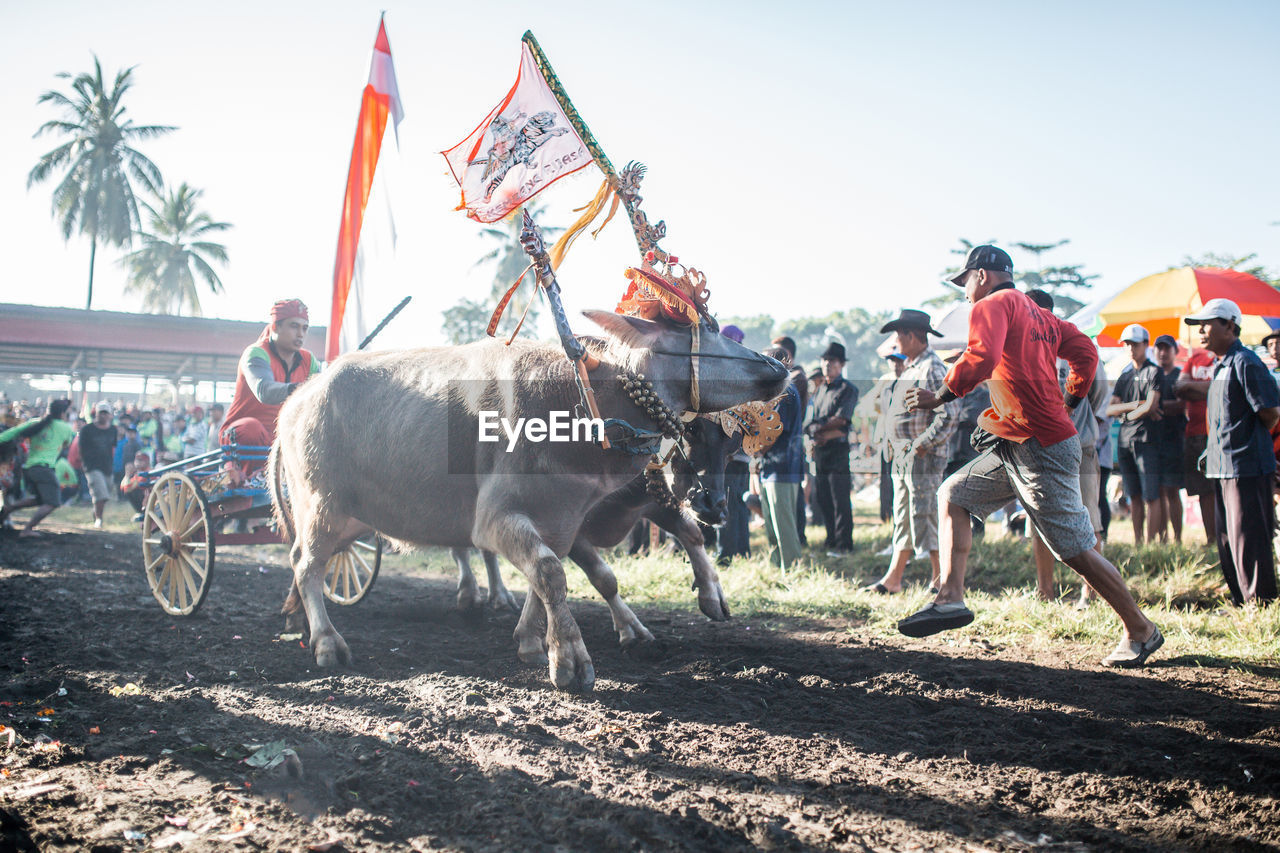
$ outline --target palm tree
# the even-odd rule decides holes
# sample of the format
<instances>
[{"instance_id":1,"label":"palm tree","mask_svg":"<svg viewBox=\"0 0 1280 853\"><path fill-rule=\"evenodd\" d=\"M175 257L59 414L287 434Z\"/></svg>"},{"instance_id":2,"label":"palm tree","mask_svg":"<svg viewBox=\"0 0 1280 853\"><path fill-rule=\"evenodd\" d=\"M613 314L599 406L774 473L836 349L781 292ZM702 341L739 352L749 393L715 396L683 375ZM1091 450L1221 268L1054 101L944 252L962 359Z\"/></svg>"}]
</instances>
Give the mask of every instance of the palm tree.
<instances>
[{"instance_id":1,"label":"palm tree","mask_svg":"<svg viewBox=\"0 0 1280 853\"><path fill-rule=\"evenodd\" d=\"M63 118L46 122L37 130L35 137L53 131L70 139L42 156L28 176L27 189L50 178L53 172L66 166L66 171L53 191L52 209L66 240L77 230L91 239L87 310L92 302L94 264L98 242L115 246L127 245L140 221L132 181L155 193L162 185L161 173L153 163L130 145L131 141L157 137L176 129L168 126L136 126L127 118L121 100L132 84L132 67L119 72L108 92L99 59L94 56L94 70L75 76L63 71L56 76L71 80L71 94L50 90L39 97L37 104L50 103L62 110Z\"/></svg>"},{"instance_id":2,"label":"palm tree","mask_svg":"<svg viewBox=\"0 0 1280 853\"><path fill-rule=\"evenodd\" d=\"M143 246L120 259L128 271L125 291L143 295L143 309L155 313L180 313L187 306L194 317L202 315L196 277L203 279L214 294L223 293L223 286L210 261L225 265L229 256L224 245L207 241L209 235L231 229L231 224L213 221L210 215L196 208L202 193L184 183L161 198L159 210L144 202L143 206L148 214L150 231L138 231Z\"/></svg>"}]
</instances>

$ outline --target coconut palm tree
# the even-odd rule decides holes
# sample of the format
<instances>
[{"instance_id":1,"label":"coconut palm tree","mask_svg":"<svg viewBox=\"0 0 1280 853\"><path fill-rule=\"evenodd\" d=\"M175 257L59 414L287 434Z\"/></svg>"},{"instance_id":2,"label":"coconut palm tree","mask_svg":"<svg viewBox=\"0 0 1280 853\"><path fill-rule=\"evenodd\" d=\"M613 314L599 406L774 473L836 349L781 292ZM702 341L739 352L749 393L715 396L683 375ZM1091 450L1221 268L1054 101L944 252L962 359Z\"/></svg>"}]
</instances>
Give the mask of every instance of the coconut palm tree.
<instances>
[{"instance_id":1,"label":"coconut palm tree","mask_svg":"<svg viewBox=\"0 0 1280 853\"><path fill-rule=\"evenodd\" d=\"M196 278L203 279L214 294L223 293L223 286L211 263L227 264L228 255L225 246L207 240L210 235L230 229L231 224L213 221L209 214L198 209L198 202L203 192L184 183L158 200L160 209L144 202L142 206L148 214L149 230L137 232L143 245L120 260L129 272L124 291L143 295L143 309L155 313L181 314L185 306L194 317L202 314Z\"/></svg>"},{"instance_id":2,"label":"coconut palm tree","mask_svg":"<svg viewBox=\"0 0 1280 853\"><path fill-rule=\"evenodd\" d=\"M50 178L56 170L66 169L52 194L52 211L67 241L76 230L91 238L87 310L92 302L94 264L98 242L118 247L129 244L134 229L140 224L133 182L152 192L158 192L163 183L159 170L150 160L131 146L131 142L160 136L176 128L156 125L138 126L126 118L122 99L132 84L132 67L118 72L108 91L99 59L94 57L94 70L74 76L64 71L56 76L71 80L70 94L50 89L38 98L37 104L50 103L61 110L62 118L46 122L34 134L55 133L70 139L42 156L28 175L27 189Z\"/></svg>"}]
</instances>

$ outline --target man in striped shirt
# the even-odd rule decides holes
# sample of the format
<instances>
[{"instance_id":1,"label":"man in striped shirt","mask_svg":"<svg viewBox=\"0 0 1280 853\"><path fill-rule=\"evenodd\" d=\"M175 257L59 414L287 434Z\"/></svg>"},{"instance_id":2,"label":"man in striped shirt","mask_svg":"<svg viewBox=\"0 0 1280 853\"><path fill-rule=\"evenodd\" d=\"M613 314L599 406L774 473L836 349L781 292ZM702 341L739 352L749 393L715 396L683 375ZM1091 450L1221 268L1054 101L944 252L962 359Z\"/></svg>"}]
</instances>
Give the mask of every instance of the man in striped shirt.
<instances>
[{"instance_id":1,"label":"man in striped shirt","mask_svg":"<svg viewBox=\"0 0 1280 853\"><path fill-rule=\"evenodd\" d=\"M928 552L932 565L931 584L936 585L939 574L937 515L937 492L948 457L949 439L954 430L961 404L958 399L932 410L908 407L906 401L909 388L924 388L936 392L942 390L947 367L929 345L928 336L941 334L932 328L930 315L922 311L905 308L898 318L881 328L881 334L897 332L899 350L906 359L904 369L895 382L886 417L886 444L890 456L893 487L893 561L885 575L866 589L883 594L900 592L906 566L916 553Z\"/></svg>"}]
</instances>

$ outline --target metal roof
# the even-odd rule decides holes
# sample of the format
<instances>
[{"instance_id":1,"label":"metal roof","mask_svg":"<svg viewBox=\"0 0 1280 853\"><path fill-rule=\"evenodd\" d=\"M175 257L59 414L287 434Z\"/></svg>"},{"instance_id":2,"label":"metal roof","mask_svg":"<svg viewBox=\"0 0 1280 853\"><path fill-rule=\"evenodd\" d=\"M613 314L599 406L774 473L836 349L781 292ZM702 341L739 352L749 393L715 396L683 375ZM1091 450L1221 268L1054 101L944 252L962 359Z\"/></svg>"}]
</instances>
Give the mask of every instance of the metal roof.
<instances>
[{"instance_id":1,"label":"metal roof","mask_svg":"<svg viewBox=\"0 0 1280 853\"><path fill-rule=\"evenodd\" d=\"M177 382L234 381L237 361L245 348L259 337L266 323L0 303L0 373L47 374L86 378L113 375L164 378ZM324 352L325 326L312 326L305 345L317 355Z\"/></svg>"}]
</instances>

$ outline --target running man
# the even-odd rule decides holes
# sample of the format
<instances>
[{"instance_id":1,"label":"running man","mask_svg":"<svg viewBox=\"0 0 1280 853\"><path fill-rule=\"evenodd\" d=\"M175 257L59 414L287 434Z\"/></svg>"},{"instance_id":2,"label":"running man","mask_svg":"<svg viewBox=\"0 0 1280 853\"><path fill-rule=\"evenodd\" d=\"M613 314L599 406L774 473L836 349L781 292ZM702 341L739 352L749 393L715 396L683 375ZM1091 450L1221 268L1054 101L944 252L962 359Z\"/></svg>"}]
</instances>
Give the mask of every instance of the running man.
<instances>
[{"instance_id":1,"label":"running man","mask_svg":"<svg viewBox=\"0 0 1280 853\"><path fill-rule=\"evenodd\" d=\"M969 515L985 516L1017 497L1055 557L1079 573L1117 613L1125 629L1117 648L1101 662L1104 666L1139 667L1165 642L1159 630L1139 609L1116 568L1094 549L1096 534L1081 498L1079 476L1081 447L1069 414L1087 394L1099 359L1093 343L1073 325L1038 307L1012 284L1012 260L1003 250L987 245L975 247L953 284L964 287L971 309L968 347L951 369L939 394L920 387L911 390L907 405L930 410L966 394L988 378L993 406L981 415L979 426L986 434L980 455L948 478L940 488L941 536L941 584L934 602L897 624L906 636L923 637L972 623L974 616L963 600L966 563L971 544ZM1058 384L1057 357L1065 357L1070 367L1065 397Z\"/></svg>"}]
</instances>

